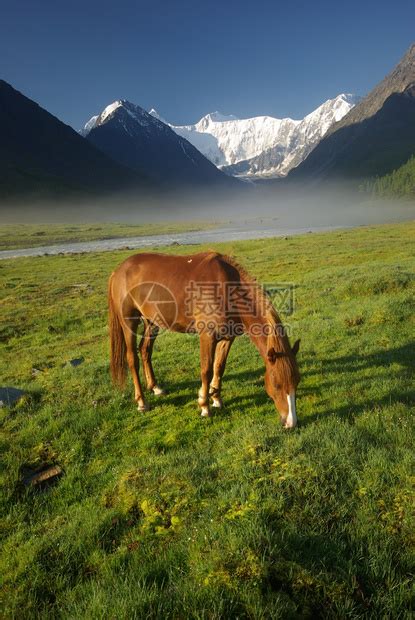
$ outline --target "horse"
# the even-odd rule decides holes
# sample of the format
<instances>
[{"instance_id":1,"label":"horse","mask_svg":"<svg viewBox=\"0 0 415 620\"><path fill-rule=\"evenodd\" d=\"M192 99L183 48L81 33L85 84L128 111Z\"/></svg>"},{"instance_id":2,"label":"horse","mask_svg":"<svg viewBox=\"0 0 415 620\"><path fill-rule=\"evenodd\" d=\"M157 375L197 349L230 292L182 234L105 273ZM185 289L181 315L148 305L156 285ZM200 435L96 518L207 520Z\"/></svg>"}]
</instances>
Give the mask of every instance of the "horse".
<instances>
[{"instance_id":1,"label":"horse","mask_svg":"<svg viewBox=\"0 0 415 620\"><path fill-rule=\"evenodd\" d=\"M235 337L246 333L256 347L265 363L265 388L280 415L282 426L293 429L297 424L296 405L296 391L300 378L296 357L299 347L299 339L292 348L280 319L267 294L254 278L230 257L211 251L190 255L171 255L159 253L138 253L128 258L117 267L110 276L108 290L110 349L110 366L113 382L122 388L125 382L127 364L130 370L134 384L135 400L140 412L148 409L139 375L139 358L137 348L137 331L139 324L143 323L144 330L138 349L140 353L148 390L159 396L165 393L156 380L151 360L154 341L161 328L175 332L198 334L200 341L200 358L201 386L197 396L202 417L211 417L211 406L219 408L223 405L221 396L222 380L228 355Z\"/></svg>"}]
</instances>

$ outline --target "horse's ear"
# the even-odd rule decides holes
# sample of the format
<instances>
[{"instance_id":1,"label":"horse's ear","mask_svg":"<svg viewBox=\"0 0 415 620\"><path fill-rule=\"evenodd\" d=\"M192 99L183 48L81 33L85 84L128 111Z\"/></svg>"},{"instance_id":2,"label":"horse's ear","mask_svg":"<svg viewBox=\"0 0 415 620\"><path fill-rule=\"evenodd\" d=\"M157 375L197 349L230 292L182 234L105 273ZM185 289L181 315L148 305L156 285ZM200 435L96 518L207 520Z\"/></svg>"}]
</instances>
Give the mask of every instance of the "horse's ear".
<instances>
[{"instance_id":1,"label":"horse's ear","mask_svg":"<svg viewBox=\"0 0 415 620\"><path fill-rule=\"evenodd\" d=\"M277 357L277 353L274 348L270 348L267 353L267 357L268 359L271 363L275 363Z\"/></svg>"},{"instance_id":2,"label":"horse's ear","mask_svg":"<svg viewBox=\"0 0 415 620\"><path fill-rule=\"evenodd\" d=\"M297 355L298 352L300 347L300 339L298 339L294 344L292 348L292 351L294 355Z\"/></svg>"}]
</instances>

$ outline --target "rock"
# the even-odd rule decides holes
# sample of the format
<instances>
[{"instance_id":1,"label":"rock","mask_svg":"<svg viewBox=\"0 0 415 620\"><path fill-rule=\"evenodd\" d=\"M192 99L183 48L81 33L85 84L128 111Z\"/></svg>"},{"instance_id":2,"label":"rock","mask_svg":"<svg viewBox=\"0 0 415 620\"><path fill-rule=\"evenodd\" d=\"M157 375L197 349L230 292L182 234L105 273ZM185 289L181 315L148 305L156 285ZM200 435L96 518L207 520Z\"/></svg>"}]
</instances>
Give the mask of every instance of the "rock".
<instances>
[{"instance_id":1,"label":"rock","mask_svg":"<svg viewBox=\"0 0 415 620\"><path fill-rule=\"evenodd\" d=\"M23 480L23 484L26 486L39 487L41 486L46 487L55 482L63 475L63 471L60 466L56 465L43 466L35 471L27 471L27 475Z\"/></svg>"},{"instance_id":2,"label":"rock","mask_svg":"<svg viewBox=\"0 0 415 620\"><path fill-rule=\"evenodd\" d=\"M14 404L22 397L27 393L21 389L10 387L0 387L0 406L11 406Z\"/></svg>"},{"instance_id":3,"label":"rock","mask_svg":"<svg viewBox=\"0 0 415 620\"><path fill-rule=\"evenodd\" d=\"M42 374L47 371L55 365L51 362L41 362L37 365L32 367L31 374L33 378L34 378Z\"/></svg>"},{"instance_id":4,"label":"rock","mask_svg":"<svg viewBox=\"0 0 415 620\"><path fill-rule=\"evenodd\" d=\"M71 360L68 362L72 367L76 367L83 363L84 361L84 357L79 357L81 358L75 358Z\"/></svg>"}]
</instances>

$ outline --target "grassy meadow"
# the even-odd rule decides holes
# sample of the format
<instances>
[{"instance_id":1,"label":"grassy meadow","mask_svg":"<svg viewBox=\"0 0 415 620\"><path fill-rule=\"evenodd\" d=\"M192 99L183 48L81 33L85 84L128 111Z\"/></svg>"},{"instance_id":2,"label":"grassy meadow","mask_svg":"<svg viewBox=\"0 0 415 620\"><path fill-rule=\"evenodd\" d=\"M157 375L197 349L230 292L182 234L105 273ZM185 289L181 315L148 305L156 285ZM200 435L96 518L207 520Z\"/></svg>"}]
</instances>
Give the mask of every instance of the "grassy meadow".
<instances>
[{"instance_id":1,"label":"grassy meadow","mask_svg":"<svg viewBox=\"0 0 415 620\"><path fill-rule=\"evenodd\" d=\"M216 224L209 222L182 222L173 222L150 223L140 224L118 223L108 223L72 224L66 223L42 224L2 224L0 232L0 250L8 250L21 248L38 247L48 245L54 245L62 243L84 242L107 239L142 236L147 235L170 234L208 229L213 228Z\"/></svg>"},{"instance_id":2,"label":"grassy meadow","mask_svg":"<svg viewBox=\"0 0 415 620\"><path fill-rule=\"evenodd\" d=\"M216 244L215 249L231 254L262 282L292 282L295 288L294 314L283 317L294 338L301 338L299 361L302 377L297 397L298 429L283 431L273 405L264 392L262 361L247 337L238 338L230 353L223 389L224 408L211 419L200 419L196 402L199 379L198 341L192 336L162 334L156 342L153 360L158 381L170 391L163 397L148 396L153 410L138 414L133 403L131 380L123 394L111 386L109 375L106 293L107 279L113 268L132 252L122 251L0 261L0 385L24 388L28 394L12 407L1 407L2 613L5 618L150 618L195 619L244 618L410 618L414 612L414 409L415 222L278 239ZM43 491L23 485L24 471L44 464L59 465L64 472L58 481ZM193 253L200 247L167 247L170 253ZM84 358L76 368L67 363L74 358Z\"/></svg>"}]
</instances>

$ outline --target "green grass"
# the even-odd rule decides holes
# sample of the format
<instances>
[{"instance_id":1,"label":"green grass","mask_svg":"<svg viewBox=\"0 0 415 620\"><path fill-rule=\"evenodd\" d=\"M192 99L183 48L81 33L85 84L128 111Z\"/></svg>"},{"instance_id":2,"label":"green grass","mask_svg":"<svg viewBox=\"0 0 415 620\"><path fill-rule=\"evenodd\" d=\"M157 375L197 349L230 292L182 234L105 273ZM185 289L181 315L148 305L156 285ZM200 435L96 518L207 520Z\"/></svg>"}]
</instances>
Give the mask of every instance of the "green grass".
<instances>
[{"instance_id":1,"label":"green grass","mask_svg":"<svg viewBox=\"0 0 415 620\"><path fill-rule=\"evenodd\" d=\"M0 232L0 250L34 247L64 243L78 242L105 239L176 233L203 230L211 228L218 224L205 222L167 222L138 224L112 223L66 224L2 224Z\"/></svg>"},{"instance_id":2,"label":"green grass","mask_svg":"<svg viewBox=\"0 0 415 620\"><path fill-rule=\"evenodd\" d=\"M196 403L199 367L197 339L190 336L163 334L155 344L155 373L170 393L160 400L150 396L153 411L138 415L133 403L131 381L124 395L113 388L109 381L106 315L106 285L108 274L129 252L117 252L1 261L1 384L25 388L29 394L12 408L2 408L2 573L3 616L10 618L318 618L409 618L413 611L414 519L411 513L414 498L413 349L414 319L414 222L292 238L218 244L217 249L234 255L261 281L295 283L295 313L284 318L294 337L303 339L299 359L302 375L297 404L300 426L293 432L284 431L262 384L263 367L257 352L246 338L238 338L231 350L223 390L225 408L212 419L200 419ZM57 484L42 492L22 487L22 467L44 463L59 464L65 472ZM74 369L65 362L81 355L86 361Z\"/></svg>"}]
</instances>

